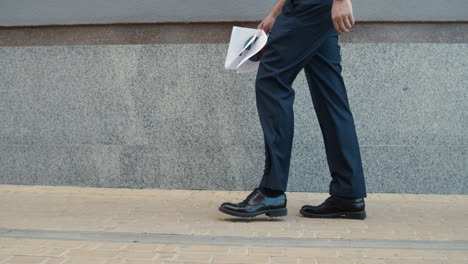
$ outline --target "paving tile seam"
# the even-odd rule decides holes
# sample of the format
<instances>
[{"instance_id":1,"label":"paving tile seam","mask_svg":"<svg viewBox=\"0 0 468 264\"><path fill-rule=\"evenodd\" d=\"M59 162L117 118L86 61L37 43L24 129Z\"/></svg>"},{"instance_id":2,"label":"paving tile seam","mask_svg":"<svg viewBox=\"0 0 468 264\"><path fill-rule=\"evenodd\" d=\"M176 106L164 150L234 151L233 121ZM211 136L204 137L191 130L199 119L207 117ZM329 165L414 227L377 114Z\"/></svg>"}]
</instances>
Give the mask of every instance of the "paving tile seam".
<instances>
[{"instance_id":1,"label":"paving tile seam","mask_svg":"<svg viewBox=\"0 0 468 264\"><path fill-rule=\"evenodd\" d=\"M140 243L147 244L166 244L199 245L234 246L255 246L278 247L330 248L362 248L385 249L402 249L425 250L468 250L468 240L408 240L362 239L329 239L277 237L273 239L264 237L215 236L172 234L148 233L114 232L88 231L64 230L19 229L0 228L0 237L6 238L29 239L68 240L110 242Z\"/></svg>"}]
</instances>

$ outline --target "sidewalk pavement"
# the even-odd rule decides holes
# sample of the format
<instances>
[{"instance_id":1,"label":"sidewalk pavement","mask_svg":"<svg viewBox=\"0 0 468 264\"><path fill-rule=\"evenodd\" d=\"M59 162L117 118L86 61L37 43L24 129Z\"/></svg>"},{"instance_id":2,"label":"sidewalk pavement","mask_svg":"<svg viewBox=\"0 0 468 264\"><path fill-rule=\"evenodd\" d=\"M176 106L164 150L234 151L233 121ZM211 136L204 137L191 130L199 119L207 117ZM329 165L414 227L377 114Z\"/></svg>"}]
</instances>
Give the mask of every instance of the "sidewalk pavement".
<instances>
[{"instance_id":1,"label":"sidewalk pavement","mask_svg":"<svg viewBox=\"0 0 468 264\"><path fill-rule=\"evenodd\" d=\"M0 185L0 264L13 263L35 263L48 264L77 263L81 264L94 263L116 264L177 263L346 263L357 264L468 263L468 195L458 195L369 194L366 200L367 219L363 220L337 219L316 219L301 217L298 211L303 204L319 204L329 195L325 193L309 193L287 192L288 204L288 216L279 218L260 216L248 219L231 217L216 210L221 203L227 201L240 201L250 192L232 191L166 190L47 186Z\"/></svg>"}]
</instances>

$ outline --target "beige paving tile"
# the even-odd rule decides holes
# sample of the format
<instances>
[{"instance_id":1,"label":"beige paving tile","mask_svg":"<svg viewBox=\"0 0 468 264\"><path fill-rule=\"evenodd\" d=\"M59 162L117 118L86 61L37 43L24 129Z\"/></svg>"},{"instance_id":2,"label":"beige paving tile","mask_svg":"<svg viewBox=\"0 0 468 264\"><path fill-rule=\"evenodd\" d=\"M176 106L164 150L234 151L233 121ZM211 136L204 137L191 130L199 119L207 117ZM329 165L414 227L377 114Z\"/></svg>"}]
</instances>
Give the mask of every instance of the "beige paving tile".
<instances>
[{"instance_id":1,"label":"beige paving tile","mask_svg":"<svg viewBox=\"0 0 468 264\"><path fill-rule=\"evenodd\" d=\"M205 254L199 253L201 254L187 253L182 253L178 255L177 255L174 260L180 262L190 262L205 263L209 263L212 261L213 257L213 255L209 254Z\"/></svg>"},{"instance_id":2,"label":"beige paving tile","mask_svg":"<svg viewBox=\"0 0 468 264\"><path fill-rule=\"evenodd\" d=\"M29 256L15 255L10 259L5 262L5 263L18 264L41 264L45 262L48 258L47 257L35 256Z\"/></svg>"},{"instance_id":3,"label":"beige paving tile","mask_svg":"<svg viewBox=\"0 0 468 264\"><path fill-rule=\"evenodd\" d=\"M274 256L272 257L271 258L271 263L274 264L297 264L301 263L301 258L290 257Z\"/></svg>"},{"instance_id":4,"label":"beige paving tile","mask_svg":"<svg viewBox=\"0 0 468 264\"><path fill-rule=\"evenodd\" d=\"M305 257L303 258L299 258L299 263L302 264L318 264L318 260L315 258L309 257Z\"/></svg>"},{"instance_id":5,"label":"beige paving tile","mask_svg":"<svg viewBox=\"0 0 468 264\"><path fill-rule=\"evenodd\" d=\"M156 259L158 255L156 251L132 251L122 250L112 256L116 256L117 258L132 259L145 259L147 260Z\"/></svg>"},{"instance_id":6,"label":"beige paving tile","mask_svg":"<svg viewBox=\"0 0 468 264\"><path fill-rule=\"evenodd\" d=\"M162 252L170 253L177 252L179 251L181 246L176 244L172 244L170 245L159 245L156 251L159 252L164 253Z\"/></svg>"},{"instance_id":7,"label":"beige paving tile","mask_svg":"<svg viewBox=\"0 0 468 264\"><path fill-rule=\"evenodd\" d=\"M346 234L342 234L341 238L346 239L388 239L388 234L382 233L358 233L360 234L353 233L350 233Z\"/></svg>"},{"instance_id":8,"label":"beige paving tile","mask_svg":"<svg viewBox=\"0 0 468 264\"><path fill-rule=\"evenodd\" d=\"M56 248L75 249L80 248L87 243L82 241L64 240L50 240L50 241L47 245L48 247L52 248Z\"/></svg>"},{"instance_id":9,"label":"beige paving tile","mask_svg":"<svg viewBox=\"0 0 468 264\"><path fill-rule=\"evenodd\" d=\"M99 243L99 244L96 248L96 249L103 250L119 250L128 249L126 248L130 245L129 243L111 242L108 242L104 243Z\"/></svg>"},{"instance_id":10,"label":"beige paving tile","mask_svg":"<svg viewBox=\"0 0 468 264\"><path fill-rule=\"evenodd\" d=\"M383 258L416 258L423 259L421 258L428 259L447 259L447 257L443 251L429 250L425 250L403 249L363 249L364 254L368 257Z\"/></svg>"},{"instance_id":11,"label":"beige paving tile","mask_svg":"<svg viewBox=\"0 0 468 264\"><path fill-rule=\"evenodd\" d=\"M167 261L172 261L175 257L178 254L176 253L160 252L158 252L156 256L158 260Z\"/></svg>"},{"instance_id":12,"label":"beige paving tile","mask_svg":"<svg viewBox=\"0 0 468 264\"><path fill-rule=\"evenodd\" d=\"M121 249L123 249L131 251L147 251L154 252L159 251L157 250L163 246L163 245L157 244L153 244L135 243L127 244L129 243L123 245L125 246Z\"/></svg>"},{"instance_id":13,"label":"beige paving tile","mask_svg":"<svg viewBox=\"0 0 468 264\"><path fill-rule=\"evenodd\" d=\"M8 246L0 247L0 255L10 255L15 254L20 252L18 250L19 246L14 245L12 246Z\"/></svg>"},{"instance_id":14,"label":"beige paving tile","mask_svg":"<svg viewBox=\"0 0 468 264\"><path fill-rule=\"evenodd\" d=\"M338 253L336 249L328 248L286 248L285 251L285 256L306 257L317 257L321 256L326 257L337 257Z\"/></svg>"},{"instance_id":15,"label":"beige paving tile","mask_svg":"<svg viewBox=\"0 0 468 264\"><path fill-rule=\"evenodd\" d=\"M50 240L36 239L30 239L26 240L22 240L17 244L20 245L22 247L41 247L46 246L51 242Z\"/></svg>"},{"instance_id":16,"label":"beige paving tile","mask_svg":"<svg viewBox=\"0 0 468 264\"><path fill-rule=\"evenodd\" d=\"M283 248L275 247L249 247L248 250L248 254L251 255L263 255L276 256L280 256L284 255L284 250Z\"/></svg>"},{"instance_id":17,"label":"beige paving tile","mask_svg":"<svg viewBox=\"0 0 468 264\"><path fill-rule=\"evenodd\" d=\"M0 254L0 263L3 263L7 260L12 258L14 256L7 254Z\"/></svg>"},{"instance_id":18,"label":"beige paving tile","mask_svg":"<svg viewBox=\"0 0 468 264\"><path fill-rule=\"evenodd\" d=\"M385 264L384 260L383 259L373 258L356 258L355 260L356 264Z\"/></svg>"},{"instance_id":19,"label":"beige paving tile","mask_svg":"<svg viewBox=\"0 0 468 264\"><path fill-rule=\"evenodd\" d=\"M129 259L125 259L121 261L123 262L119 262L118 264L157 264L164 263L163 261L159 260L141 260Z\"/></svg>"},{"instance_id":20,"label":"beige paving tile","mask_svg":"<svg viewBox=\"0 0 468 264\"><path fill-rule=\"evenodd\" d=\"M454 264L465 264L468 262L465 260L457 259L453 259L448 261L445 263Z\"/></svg>"},{"instance_id":21,"label":"beige paving tile","mask_svg":"<svg viewBox=\"0 0 468 264\"><path fill-rule=\"evenodd\" d=\"M247 255L248 253L248 247L236 246L231 246L229 249L228 254L233 255Z\"/></svg>"},{"instance_id":22,"label":"beige paving tile","mask_svg":"<svg viewBox=\"0 0 468 264\"><path fill-rule=\"evenodd\" d=\"M85 256L68 256L70 257L65 257L63 264L105 264L107 260L104 258L100 258Z\"/></svg>"},{"instance_id":23,"label":"beige paving tile","mask_svg":"<svg viewBox=\"0 0 468 264\"><path fill-rule=\"evenodd\" d=\"M84 250L93 250L98 248L102 243L100 242L93 242L87 241L83 243L79 248L79 249Z\"/></svg>"},{"instance_id":24,"label":"beige paving tile","mask_svg":"<svg viewBox=\"0 0 468 264\"><path fill-rule=\"evenodd\" d=\"M352 264L356 263L354 259L350 258L346 258L330 257L325 257L321 256L316 258L318 263L321 264Z\"/></svg>"},{"instance_id":25,"label":"beige paving tile","mask_svg":"<svg viewBox=\"0 0 468 264\"><path fill-rule=\"evenodd\" d=\"M64 262L65 260L65 258L63 257L49 257L44 264L60 264Z\"/></svg>"},{"instance_id":26,"label":"beige paving tile","mask_svg":"<svg viewBox=\"0 0 468 264\"><path fill-rule=\"evenodd\" d=\"M354 248L340 248L338 249L337 250L337 256L340 257L365 257L366 255L363 250L364 249Z\"/></svg>"},{"instance_id":27,"label":"beige paving tile","mask_svg":"<svg viewBox=\"0 0 468 264\"><path fill-rule=\"evenodd\" d=\"M468 250L462 251L450 251L446 250L448 251L442 251L440 252L448 258L451 259L464 259L468 260Z\"/></svg>"},{"instance_id":28,"label":"beige paving tile","mask_svg":"<svg viewBox=\"0 0 468 264\"><path fill-rule=\"evenodd\" d=\"M27 255L43 255L47 250L47 248L39 246L27 245L24 246L20 245L20 246L16 248L16 254Z\"/></svg>"},{"instance_id":29,"label":"beige paving tile","mask_svg":"<svg viewBox=\"0 0 468 264\"><path fill-rule=\"evenodd\" d=\"M41 255L46 256L48 256L59 257L64 255L69 249L57 248L52 248L46 247L46 251Z\"/></svg>"},{"instance_id":30,"label":"beige paving tile","mask_svg":"<svg viewBox=\"0 0 468 264\"><path fill-rule=\"evenodd\" d=\"M334 239L338 239L343 238L344 235L339 233L333 232L315 232L315 237L317 238Z\"/></svg>"},{"instance_id":31,"label":"beige paving tile","mask_svg":"<svg viewBox=\"0 0 468 264\"><path fill-rule=\"evenodd\" d=\"M450 260L446 260L428 259L413 259L407 258L403 259L397 258L399 259L383 259L384 263L387 264L407 263L410 264L454 264L454 262Z\"/></svg>"},{"instance_id":32,"label":"beige paving tile","mask_svg":"<svg viewBox=\"0 0 468 264\"><path fill-rule=\"evenodd\" d=\"M0 248L4 246L12 246L17 245L21 243L21 239L11 238L1 237L0 240Z\"/></svg>"},{"instance_id":33,"label":"beige paving tile","mask_svg":"<svg viewBox=\"0 0 468 264\"><path fill-rule=\"evenodd\" d=\"M227 254L229 250L229 246L225 246L205 245L184 245L179 248L180 252L183 253L201 253L220 254Z\"/></svg>"},{"instance_id":34,"label":"beige paving tile","mask_svg":"<svg viewBox=\"0 0 468 264\"><path fill-rule=\"evenodd\" d=\"M119 256L120 255L119 251L110 250L82 249L71 249L65 253L65 256L75 257L79 257L84 256L98 258L115 258Z\"/></svg>"},{"instance_id":35,"label":"beige paving tile","mask_svg":"<svg viewBox=\"0 0 468 264\"><path fill-rule=\"evenodd\" d=\"M269 263L269 256L265 256L255 255L248 256L228 255L215 255L213 261L216 263L239 263L237 264L244 263Z\"/></svg>"}]
</instances>

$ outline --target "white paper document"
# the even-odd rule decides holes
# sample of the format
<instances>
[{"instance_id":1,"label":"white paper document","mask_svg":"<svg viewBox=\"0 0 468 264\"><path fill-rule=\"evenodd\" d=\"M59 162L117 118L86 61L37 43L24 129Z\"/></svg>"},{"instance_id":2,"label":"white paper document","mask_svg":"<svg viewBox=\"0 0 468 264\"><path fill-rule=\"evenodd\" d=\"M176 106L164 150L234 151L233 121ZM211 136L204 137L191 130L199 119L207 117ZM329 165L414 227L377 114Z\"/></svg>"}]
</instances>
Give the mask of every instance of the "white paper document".
<instances>
[{"instance_id":1,"label":"white paper document","mask_svg":"<svg viewBox=\"0 0 468 264\"><path fill-rule=\"evenodd\" d=\"M264 31L260 29L256 29L239 27L234 26L232 32L225 64L225 68L231 70L235 70L240 73L245 72L249 72L257 70L259 65L263 47L265 46L268 37Z\"/></svg>"}]
</instances>

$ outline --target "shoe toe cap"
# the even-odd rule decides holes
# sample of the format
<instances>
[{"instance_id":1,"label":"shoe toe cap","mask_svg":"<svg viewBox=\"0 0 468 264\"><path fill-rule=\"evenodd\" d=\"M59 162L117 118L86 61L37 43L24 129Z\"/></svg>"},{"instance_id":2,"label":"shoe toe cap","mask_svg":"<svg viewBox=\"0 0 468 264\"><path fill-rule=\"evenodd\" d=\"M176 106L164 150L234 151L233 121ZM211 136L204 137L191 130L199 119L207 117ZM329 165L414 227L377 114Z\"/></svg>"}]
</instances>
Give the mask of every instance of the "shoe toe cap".
<instances>
[{"instance_id":1,"label":"shoe toe cap","mask_svg":"<svg viewBox=\"0 0 468 264\"><path fill-rule=\"evenodd\" d=\"M316 210L317 208L317 206L309 205L305 205L301 207L300 212L312 212Z\"/></svg>"}]
</instances>

